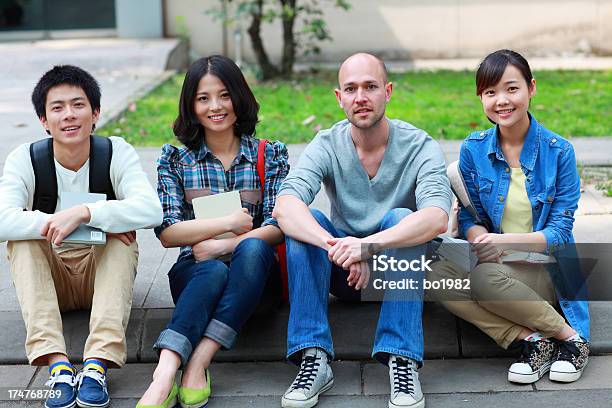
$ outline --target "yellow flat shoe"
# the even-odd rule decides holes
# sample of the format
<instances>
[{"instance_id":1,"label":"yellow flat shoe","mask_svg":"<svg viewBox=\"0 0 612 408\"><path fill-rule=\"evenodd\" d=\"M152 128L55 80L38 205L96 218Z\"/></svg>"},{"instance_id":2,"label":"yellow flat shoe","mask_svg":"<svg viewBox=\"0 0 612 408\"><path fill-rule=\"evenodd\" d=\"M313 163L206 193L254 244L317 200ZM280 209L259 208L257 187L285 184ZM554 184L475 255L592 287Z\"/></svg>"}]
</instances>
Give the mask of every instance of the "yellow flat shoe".
<instances>
[{"instance_id":1,"label":"yellow flat shoe","mask_svg":"<svg viewBox=\"0 0 612 408\"><path fill-rule=\"evenodd\" d=\"M205 374L207 382L205 387L201 388L195 388L179 387L178 396L179 403L182 408L203 408L207 407L208 401L211 394L211 381L210 374L208 369L206 369Z\"/></svg>"},{"instance_id":2,"label":"yellow flat shoe","mask_svg":"<svg viewBox=\"0 0 612 408\"><path fill-rule=\"evenodd\" d=\"M177 396L179 391L179 387L174 382L170 393L164 402L160 405L143 405L137 402L136 408L172 408L176 405L177 401Z\"/></svg>"}]
</instances>

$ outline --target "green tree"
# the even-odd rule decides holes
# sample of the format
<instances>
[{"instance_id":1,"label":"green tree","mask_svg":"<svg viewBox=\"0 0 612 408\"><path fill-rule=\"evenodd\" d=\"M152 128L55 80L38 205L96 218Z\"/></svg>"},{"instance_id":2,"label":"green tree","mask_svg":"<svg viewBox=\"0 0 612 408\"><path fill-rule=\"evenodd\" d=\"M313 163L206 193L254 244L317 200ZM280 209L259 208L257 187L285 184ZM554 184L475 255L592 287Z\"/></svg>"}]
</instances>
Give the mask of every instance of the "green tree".
<instances>
[{"instance_id":1,"label":"green tree","mask_svg":"<svg viewBox=\"0 0 612 408\"><path fill-rule=\"evenodd\" d=\"M209 10L209 14L230 24L250 18L250 23L247 29L257 63L261 70L262 78L266 80L280 77L287 78L291 76L297 55L301 53L305 55L321 53L318 44L322 41L331 40L321 4L327 2L345 10L351 8L347 0L233 0L232 12L225 12L224 1L232 3L232 0L220 0L223 6L219 9ZM271 62L261 35L262 24L271 23L280 19L282 26L282 37L283 41L281 63L277 66ZM296 21L300 21L301 29L296 30Z\"/></svg>"}]
</instances>

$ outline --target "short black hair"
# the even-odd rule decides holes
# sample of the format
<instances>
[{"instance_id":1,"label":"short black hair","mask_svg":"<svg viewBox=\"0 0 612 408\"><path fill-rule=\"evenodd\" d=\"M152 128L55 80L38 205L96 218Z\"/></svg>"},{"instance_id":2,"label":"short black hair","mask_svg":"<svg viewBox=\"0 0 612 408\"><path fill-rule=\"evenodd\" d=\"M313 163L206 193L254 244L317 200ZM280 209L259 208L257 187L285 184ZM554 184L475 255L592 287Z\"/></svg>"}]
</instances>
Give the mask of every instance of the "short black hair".
<instances>
[{"instance_id":1,"label":"short black hair","mask_svg":"<svg viewBox=\"0 0 612 408\"><path fill-rule=\"evenodd\" d=\"M503 49L494 52L486 56L479 66L476 73L476 93L479 97L484 90L497 84L503 75L507 66L512 65L520 71L529 86L530 86L533 76L529 65L526 59L521 55L513 50Z\"/></svg>"},{"instance_id":2,"label":"short black hair","mask_svg":"<svg viewBox=\"0 0 612 408\"><path fill-rule=\"evenodd\" d=\"M70 65L57 65L48 71L40 78L33 91L31 99L38 118L46 118L45 104L48 92L53 87L64 84L80 87L84 92L87 97L93 112L100 110L100 103L101 95L100 88L98 83L91 74L81 68Z\"/></svg>"},{"instance_id":3,"label":"short black hair","mask_svg":"<svg viewBox=\"0 0 612 408\"><path fill-rule=\"evenodd\" d=\"M199 83L202 77L208 74L218 77L228 90L237 120L234 127L234 134L239 137L243 135L254 135L258 118L259 106L240 69L231 59L220 55L214 55L196 60L189 68L185 76L179 100L179 113L173 125L173 131L179 141L192 150L199 149L204 140L204 130L194 111L194 103Z\"/></svg>"}]
</instances>

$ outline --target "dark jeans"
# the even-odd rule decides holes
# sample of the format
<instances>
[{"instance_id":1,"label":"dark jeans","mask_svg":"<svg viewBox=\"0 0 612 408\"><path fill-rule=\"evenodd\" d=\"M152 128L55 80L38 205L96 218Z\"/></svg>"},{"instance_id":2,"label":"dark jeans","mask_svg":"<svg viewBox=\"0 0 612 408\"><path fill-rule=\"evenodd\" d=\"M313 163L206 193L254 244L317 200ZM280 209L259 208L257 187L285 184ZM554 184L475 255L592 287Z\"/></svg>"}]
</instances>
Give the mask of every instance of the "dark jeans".
<instances>
[{"instance_id":1,"label":"dark jeans","mask_svg":"<svg viewBox=\"0 0 612 408\"><path fill-rule=\"evenodd\" d=\"M154 346L155 350L169 349L179 354L183 365L186 364L193 350L205 336L219 343L226 349L232 348L241 328L255 310L266 287L266 298L280 299L280 287L276 282L278 278L278 267L273 248L264 241L257 238L248 238L240 242L232 254L229 264L216 260L197 262L191 257L181 259L175 263L169 272L170 287L175 307L172 318L166 329L161 332ZM265 303L269 304L271 299L266 299Z\"/></svg>"}]
</instances>

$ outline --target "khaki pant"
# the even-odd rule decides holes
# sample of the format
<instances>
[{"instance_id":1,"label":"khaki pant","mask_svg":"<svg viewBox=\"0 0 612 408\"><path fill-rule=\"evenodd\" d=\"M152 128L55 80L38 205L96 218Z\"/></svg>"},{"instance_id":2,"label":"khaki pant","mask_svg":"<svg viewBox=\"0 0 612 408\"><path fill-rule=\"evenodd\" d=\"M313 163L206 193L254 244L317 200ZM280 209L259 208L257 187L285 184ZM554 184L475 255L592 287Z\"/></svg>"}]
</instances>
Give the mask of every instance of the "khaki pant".
<instances>
[{"instance_id":1,"label":"khaki pant","mask_svg":"<svg viewBox=\"0 0 612 408\"><path fill-rule=\"evenodd\" d=\"M554 337L564 328L565 320L555 307L557 303L555 291L548 272L543 265L512 263L503 264L491 263L480 264L469 274L456 265L446 261L441 261L431 265L432 270L426 278L430 281L448 279L458 279L463 285L463 279L469 279L470 289L430 290L427 294L428 298L440 302L453 314L475 325L497 342L502 348L507 348L524 327L539 332L546 337Z\"/></svg>"},{"instance_id":2,"label":"khaki pant","mask_svg":"<svg viewBox=\"0 0 612 408\"><path fill-rule=\"evenodd\" d=\"M128 323L132 301L132 293L138 259L138 249L136 241L129 246L112 237L104 246L70 248L58 254L45 240L8 241L7 251L11 266L11 272L27 331L25 347L29 362L34 365L46 365L46 355L53 353L67 354L62 327L61 312L75 310L91 310L88 335L83 354L84 359L97 358L108 360L118 367L124 365L127 355L125 332Z\"/></svg>"}]
</instances>

